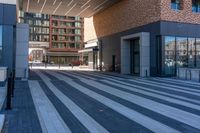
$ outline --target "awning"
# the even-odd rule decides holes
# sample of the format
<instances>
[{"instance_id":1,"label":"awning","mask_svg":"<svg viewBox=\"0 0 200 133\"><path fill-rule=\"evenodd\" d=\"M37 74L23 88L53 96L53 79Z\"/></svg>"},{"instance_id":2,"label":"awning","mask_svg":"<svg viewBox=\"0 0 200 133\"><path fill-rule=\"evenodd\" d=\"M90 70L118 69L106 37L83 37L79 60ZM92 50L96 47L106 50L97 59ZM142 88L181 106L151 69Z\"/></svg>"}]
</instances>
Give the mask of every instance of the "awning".
<instances>
[{"instance_id":1,"label":"awning","mask_svg":"<svg viewBox=\"0 0 200 133\"><path fill-rule=\"evenodd\" d=\"M82 53L93 52L93 48L89 49L79 50L78 53Z\"/></svg>"},{"instance_id":2,"label":"awning","mask_svg":"<svg viewBox=\"0 0 200 133\"><path fill-rule=\"evenodd\" d=\"M80 55L76 52L47 52L47 56L54 56L58 57L59 56L63 56L67 57L67 56L71 57L75 56L79 56Z\"/></svg>"}]
</instances>

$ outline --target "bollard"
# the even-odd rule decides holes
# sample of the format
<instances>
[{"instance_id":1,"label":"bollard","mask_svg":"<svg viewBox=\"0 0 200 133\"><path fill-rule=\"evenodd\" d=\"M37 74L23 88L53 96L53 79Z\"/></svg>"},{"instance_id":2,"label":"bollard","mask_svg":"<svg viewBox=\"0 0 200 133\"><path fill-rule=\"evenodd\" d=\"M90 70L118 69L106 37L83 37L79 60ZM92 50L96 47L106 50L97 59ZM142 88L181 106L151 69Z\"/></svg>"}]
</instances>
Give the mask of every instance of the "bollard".
<instances>
[{"instance_id":1,"label":"bollard","mask_svg":"<svg viewBox=\"0 0 200 133\"><path fill-rule=\"evenodd\" d=\"M12 91L12 71L9 78L8 76L7 90L7 95L6 106L6 110L11 110L12 109L11 104L11 97L12 93L11 95Z\"/></svg>"},{"instance_id":2,"label":"bollard","mask_svg":"<svg viewBox=\"0 0 200 133\"><path fill-rule=\"evenodd\" d=\"M25 69L24 72L24 79L26 79L27 71L27 69Z\"/></svg>"},{"instance_id":3,"label":"bollard","mask_svg":"<svg viewBox=\"0 0 200 133\"><path fill-rule=\"evenodd\" d=\"M146 77L148 77L148 71L146 69Z\"/></svg>"}]
</instances>

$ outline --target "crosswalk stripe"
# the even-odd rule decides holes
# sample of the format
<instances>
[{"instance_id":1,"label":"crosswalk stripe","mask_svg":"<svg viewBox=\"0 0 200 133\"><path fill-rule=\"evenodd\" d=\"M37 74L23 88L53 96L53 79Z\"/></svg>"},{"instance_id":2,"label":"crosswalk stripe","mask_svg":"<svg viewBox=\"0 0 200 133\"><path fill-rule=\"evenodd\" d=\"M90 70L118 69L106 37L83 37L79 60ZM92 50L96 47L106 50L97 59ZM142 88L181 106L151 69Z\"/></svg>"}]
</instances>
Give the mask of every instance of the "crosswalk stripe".
<instances>
[{"instance_id":1,"label":"crosswalk stripe","mask_svg":"<svg viewBox=\"0 0 200 133\"><path fill-rule=\"evenodd\" d=\"M163 82L161 81L168 83L172 83L178 85L184 86L184 85L192 87L195 87L200 89L200 84L198 84L198 85L190 81L190 83L189 83L186 81L182 81L174 79L169 80L168 78L162 79L164 78L151 78L151 79L156 81L160 81Z\"/></svg>"},{"instance_id":2,"label":"crosswalk stripe","mask_svg":"<svg viewBox=\"0 0 200 133\"><path fill-rule=\"evenodd\" d=\"M94 76L98 75L102 75L101 78L104 78L104 76L111 78L115 77L113 76L100 73L96 74L98 73L94 72L93 71L92 75ZM91 74L91 73L84 72L82 71L78 71L78 73L82 73L85 74L86 73L91 75ZM116 77L115 78L115 79L120 80L124 80L124 78Z\"/></svg>"},{"instance_id":3,"label":"crosswalk stripe","mask_svg":"<svg viewBox=\"0 0 200 133\"><path fill-rule=\"evenodd\" d=\"M157 93L166 95L172 97L181 99L195 103L199 105L200 104L198 100L192 99L182 96L178 95L165 92L160 91L158 90L150 89L146 87L143 87L141 86L128 83L124 80L125 81L120 81L115 79L115 77L111 78L109 78L105 76L104 75L104 79L111 81L117 82L123 84L138 88L139 88L149 91L155 92ZM156 87L157 87L165 89L169 89L169 87L162 86L146 83L145 83L146 80L143 81L145 82L142 82L135 80L134 81L132 80L131 82L135 82L144 84L149 85ZM96 74L95 76L98 77L103 77ZM90 75L92 74L86 73L84 74L89 75Z\"/></svg>"},{"instance_id":4,"label":"crosswalk stripe","mask_svg":"<svg viewBox=\"0 0 200 133\"><path fill-rule=\"evenodd\" d=\"M39 81L28 81L31 92L36 109L39 119L42 129L43 133L57 133L55 132L64 133L71 133L70 129L67 126L64 122L59 114L56 110L55 108L49 100L43 91L38 82Z\"/></svg>"},{"instance_id":5,"label":"crosswalk stripe","mask_svg":"<svg viewBox=\"0 0 200 133\"><path fill-rule=\"evenodd\" d=\"M94 78L83 75L81 75L77 73L70 71L68 71L66 72L72 74L83 77L84 78L92 80L97 80Z\"/></svg>"},{"instance_id":6,"label":"crosswalk stripe","mask_svg":"<svg viewBox=\"0 0 200 133\"><path fill-rule=\"evenodd\" d=\"M136 89L132 87L125 86L121 84L115 82L111 82L107 80L101 80L104 82L112 85L117 86L121 88L123 88L129 90L133 92L138 92L138 93L153 97L158 98L162 100L168 101L169 102L174 103L187 107L192 108L198 110L200 110L200 106L196 105L186 102L182 101L172 98L160 95L154 93L148 92L142 90Z\"/></svg>"},{"instance_id":7,"label":"crosswalk stripe","mask_svg":"<svg viewBox=\"0 0 200 133\"><path fill-rule=\"evenodd\" d=\"M191 113L187 112L184 111L176 108L171 107L167 105L161 104L159 103L145 98L132 94L117 90L115 88L104 85L94 81L87 82L89 81L82 79L83 82L98 89L102 90L106 92L121 98L148 109L163 115L176 120L194 127L198 129L200 129L200 117Z\"/></svg>"},{"instance_id":8,"label":"crosswalk stripe","mask_svg":"<svg viewBox=\"0 0 200 133\"><path fill-rule=\"evenodd\" d=\"M75 76L73 76L78 78L83 82L98 89L126 100L143 107L151 110L158 113L170 118L174 119L181 122L189 125L198 129L200 129L200 118L199 116L182 110L162 104L159 103L142 97L132 94L118 90L112 87L110 87L94 81L85 80L85 79Z\"/></svg>"},{"instance_id":9,"label":"crosswalk stripe","mask_svg":"<svg viewBox=\"0 0 200 133\"><path fill-rule=\"evenodd\" d=\"M93 133L108 133L108 131L98 123L91 117L86 113L78 106L71 100L60 91L51 83L49 78L43 74L39 72L36 72L41 78L48 87L58 98L72 113L88 130L89 131Z\"/></svg>"},{"instance_id":10,"label":"crosswalk stripe","mask_svg":"<svg viewBox=\"0 0 200 133\"><path fill-rule=\"evenodd\" d=\"M165 93L158 91L156 91L152 89L149 89L145 87L140 86L127 83L123 81L116 80L114 79L106 78L106 80L102 80L100 81L105 82L109 84L116 85L122 88L127 89L131 91L140 92L138 93L149 95L147 96L151 96L162 99L163 100L168 101L172 103L174 103L187 107L192 108L198 110L200 110L200 106L192 104L187 102L181 101L174 98L169 98L174 94L171 94ZM193 100L185 97L181 97L177 95L175 95L176 98L178 97L182 99L183 100L185 100L199 104L199 101L197 100ZM170 97L168 97L160 95L154 93L148 92L142 90L136 89L136 88L140 88L146 90L148 90L160 93L160 94L164 94L170 96ZM128 86L125 87L124 85L127 85L132 86L132 87L128 87ZM134 87L137 87L135 88L131 88ZM110 82L113 81L115 82ZM122 84L123 84L123 85L119 85Z\"/></svg>"},{"instance_id":11,"label":"crosswalk stripe","mask_svg":"<svg viewBox=\"0 0 200 133\"><path fill-rule=\"evenodd\" d=\"M200 96L200 93L194 92L188 89L189 90L184 90L179 87L179 89L175 88L168 84L163 84L159 82L160 83L152 81L144 80L136 79L138 80L129 80L129 81L134 83L134 82L143 84L148 85L154 86L155 87L159 87L164 89L171 90L184 93L190 94L196 96Z\"/></svg>"},{"instance_id":12,"label":"crosswalk stripe","mask_svg":"<svg viewBox=\"0 0 200 133\"><path fill-rule=\"evenodd\" d=\"M58 74L54 72L47 72L50 74L72 86L81 92L89 96L103 104L111 108L119 113L132 120L142 125L150 130L154 132L160 133L160 132L164 133L175 132L180 132L170 127L152 119L133 110L114 101L90 90L80 85L73 81L69 81L69 78L60 74ZM80 78L78 79L82 79L84 78ZM88 81L90 80L85 80Z\"/></svg>"},{"instance_id":13,"label":"crosswalk stripe","mask_svg":"<svg viewBox=\"0 0 200 133\"><path fill-rule=\"evenodd\" d=\"M0 110L1 110L5 100L6 99L7 91L6 90L8 89L6 89L7 85L8 84L5 85L6 87L0 87Z\"/></svg>"},{"instance_id":14,"label":"crosswalk stripe","mask_svg":"<svg viewBox=\"0 0 200 133\"><path fill-rule=\"evenodd\" d=\"M199 105L200 105L199 101L197 100L192 99L185 97L173 94L169 94L169 93L156 90L152 89L150 89L146 87L141 86L128 83L124 81L120 81L113 78L115 77L111 78L113 79L105 77L103 78L107 80L105 81L112 81L119 84L119 83L128 86L126 85L133 87L137 87L134 89L138 88L148 91L159 93L159 94L164 95L171 97L173 97L173 99L177 99L177 98L190 102L195 103ZM168 98L167 96L165 100L169 99ZM198 107L197 109L199 110L200 108ZM161 88L163 87L158 86ZM185 106L184 103L183 106ZM103 76L98 76L101 77ZM86 73L85 75L87 75ZM103 81L102 79L101 81ZM166 88L165 86L164 88Z\"/></svg>"}]
</instances>

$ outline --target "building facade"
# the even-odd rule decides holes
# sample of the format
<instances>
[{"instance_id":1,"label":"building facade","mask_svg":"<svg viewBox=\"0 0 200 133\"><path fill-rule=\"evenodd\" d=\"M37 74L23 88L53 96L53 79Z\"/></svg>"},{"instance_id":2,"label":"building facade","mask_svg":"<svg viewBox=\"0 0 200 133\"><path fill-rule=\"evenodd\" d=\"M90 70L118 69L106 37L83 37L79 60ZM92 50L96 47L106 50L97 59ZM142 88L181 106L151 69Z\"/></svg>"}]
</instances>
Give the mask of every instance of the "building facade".
<instances>
[{"instance_id":1,"label":"building facade","mask_svg":"<svg viewBox=\"0 0 200 133\"><path fill-rule=\"evenodd\" d=\"M145 0L141 1L135 0L123 0L109 8L93 16L92 21L94 27L90 28L89 24L85 24L85 29L90 30L90 32L85 31L85 38L87 38L86 42L95 38L98 39L100 49L102 49L102 55L99 59L106 69L115 71L119 65L121 73L126 74L130 74L142 76L175 76L178 67L183 67L200 68L200 45L199 41L200 37L200 9L199 11L200 4L199 0L150 0L152 1ZM88 23L91 20L87 20Z\"/></svg>"},{"instance_id":2,"label":"building facade","mask_svg":"<svg viewBox=\"0 0 200 133\"><path fill-rule=\"evenodd\" d=\"M8 67L9 72L13 70L15 67L15 55L16 41L15 43L16 37L16 2L9 0L7 1L0 1L0 67ZM11 16L13 17L10 17Z\"/></svg>"},{"instance_id":3,"label":"building facade","mask_svg":"<svg viewBox=\"0 0 200 133\"><path fill-rule=\"evenodd\" d=\"M56 15L51 15L36 13L28 13L20 11L20 16L18 21L21 23L28 23L30 27L29 46L30 46L29 53L30 56L29 59L36 62L46 62L56 64L69 64L75 61L79 61L78 50L82 49L83 43L83 19L79 17L60 16Z\"/></svg>"}]
</instances>

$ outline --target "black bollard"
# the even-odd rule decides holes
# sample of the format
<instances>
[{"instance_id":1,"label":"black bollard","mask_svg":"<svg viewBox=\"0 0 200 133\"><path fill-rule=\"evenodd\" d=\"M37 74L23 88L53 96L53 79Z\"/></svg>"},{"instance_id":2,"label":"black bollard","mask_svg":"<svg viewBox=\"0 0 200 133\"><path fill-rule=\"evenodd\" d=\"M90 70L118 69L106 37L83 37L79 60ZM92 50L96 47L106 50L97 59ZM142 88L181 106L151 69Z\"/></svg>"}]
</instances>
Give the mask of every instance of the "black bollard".
<instances>
[{"instance_id":1,"label":"black bollard","mask_svg":"<svg viewBox=\"0 0 200 133\"><path fill-rule=\"evenodd\" d=\"M12 72L9 78L8 76L7 90L7 97L6 106L6 110L11 110L12 109L11 105L11 101L12 89Z\"/></svg>"}]
</instances>

